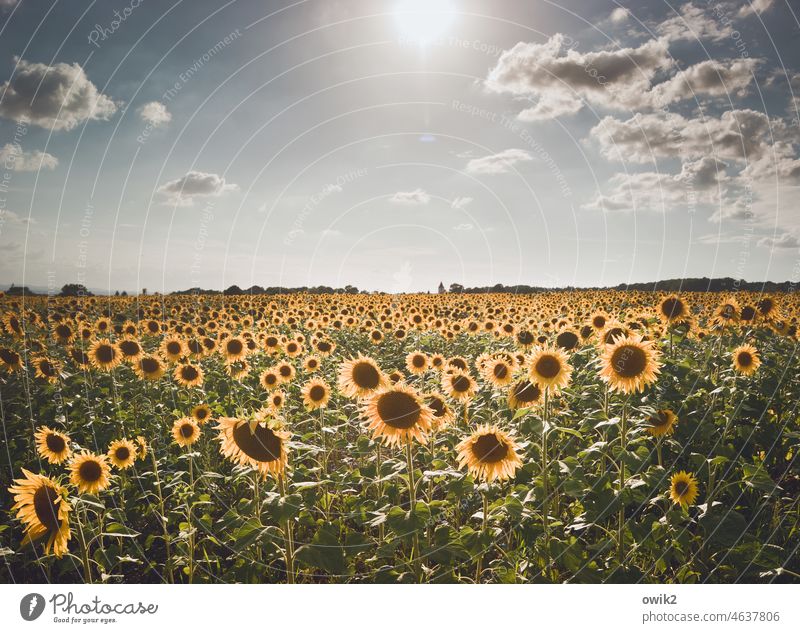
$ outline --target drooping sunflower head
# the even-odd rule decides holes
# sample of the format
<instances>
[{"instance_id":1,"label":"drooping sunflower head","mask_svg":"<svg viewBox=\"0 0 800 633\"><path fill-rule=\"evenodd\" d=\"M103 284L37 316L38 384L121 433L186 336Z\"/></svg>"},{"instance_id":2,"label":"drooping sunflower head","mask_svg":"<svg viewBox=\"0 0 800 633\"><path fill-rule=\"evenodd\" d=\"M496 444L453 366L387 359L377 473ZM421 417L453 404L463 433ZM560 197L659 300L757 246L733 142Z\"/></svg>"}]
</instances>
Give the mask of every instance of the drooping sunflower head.
<instances>
[{"instance_id":1,"label":"drooping sunflower head","mask_svg":"<svg viewBox=\"0 0 800 633\"><path fill-rule=\"evenodd\" d=\"M644 341L640 334L619 339L612 345L607 346L601 360L601 368L600 375L603 380L608 383L610 390L625 393L633 393L641 391L649 385L655 382L660 371L659 353L653 346L652 341Z\"/></svg>"},{"instance_id":2,"label":"drooping sunflower head","mask_svg":"<svg viewBox=\"0 0 800 633\"><path fill-rule=\"evenodd\" d=\"M173 439L178 446L183 447L188 447L197 442L201 434L201 430L196 420L191 417L184 417L176 420L173 424L172 431Z\"/></svg>"},{"instance_id":3,"label":"drooping sunflower head","mask_svg":"<svg viewBox=\"0 0 800 633\"><path fill-rule=\"evenodd\" d=\"M318 379L313 379L305 384L301 390L304 406L309 411L318 409L326 406L330 397L330 388L324 380Z\"/></svg>"},{"instance_id":4,"label":"drooping sunflower head","mask_svg":"<svg viewBox=\"0 0 800 633\"><path fill-rule=\"evenodd\" d=\"M107 454L108 458L115 467L121 470L127 469L133 465L137 457L138 453L136 444L132 441L123 438L112 442L109 446Z\"/></svg>"},{"instance_id":5,"label":"drooping sunflower head","mask_svg":"<svg viewBox=\"0 0 800 633\"><path fill-rule=\"evenodd\" d=\"M218 419L217 431L219 431L217 439L221 442L220 450L223 456L239 465L248 465L264 475L271 474L276 477L280 476L285 470L288 463L288 448L287 443L291 434L282 429L282 425L279 419L258 414L251 420L223 417Z\"/></svg>"},{"instance_id":6,"label":"drooping sunflower head","mask_svg":"<svg viewBox=\"0 0 800 633\"><path fill-rule=\"evenodd\" d=\"M70 439L68 435L43 425L35 434L37 449L38 454L52 464L60 464L69 458L72 453L70 446Z\"/></svg>"},{"instance_id":7,"label":"drooping sunflower head","mask_svg":"<svg viewBox=\"0 0 800 633\"><path fill-rule=\"evenodd\" d=\"M757 350L753 345L742 345L733 350L732 355L732 364L734 369L739 373L746 376L752 375L757 371L761 364L761 360Z\"/></svg>"},{"instance_id":8,"label":"drooping sunflower head","mask_svg":"<svg viewBox=\"0 0 800 633\"><path fill-rule=\"evenodd\" d=\"M512 436L495 425L486 425L480 427L473 433L456 446L460 468L466 467L472 476L484 482L500 481L512 478L522 462L517 452L518 446Z\"/></svg>"},{"instance_id":9,"label":"drooping sunflower head","mask_svg":"<svg viewBox=\"0 0 800 633\"><path fill-rule=\"evenodd\" d=\"M692 474L682 471L676 473L671 477L670 488L670 497L674 503L680 505L685 508L693 504L698 495L698 482Z\"/></svg>"},{"instance_id":10,"label":"drooping sunflower head","mask_svg":"<svg viewBox=\"0 0 800 633\"><path fill-rule=\"evenodd\" d=\"M425 403L431 410L433 414L432 423L433 430L438 430L450 424L455 419L455 414L448 404L444 395L438 392L431 392L424 396Z\"/></svg>"},{"instance_id":11,"label":"drooping sunflower head","mask_svg":"<svg viewBox=\"0 0 800 633\"><path fill-rule=\"evenodd\" d=\"M339 390L346 396L352 398L362 398L367 397L386 386L387 380L377 363L370 357L360 355L355 358L346 361L340 365L338 378Z\"/></svg>"},{"instance_id":12,"label":"drooping sunflower head","mask_svg":"<svg viewBox=\"0 0 800 633\"><path fill-rule=\"evenodd\" d=\"M80 494L95 494L106 489L110 484L110 469L106 455L98 455L84 451L73 459L69 465L71 483L77 487Z\"/></svg>"},{"instance_id":13,"label":"drooping sunflower head","mask_svg":"<svg viewBox=\"0 0 800 633\"><path fill-rule=\"evenodd\" d=\"M373 437L388 445L403 445L415 440L423 444L427 443L427 438L432 428L433 412L414 389L402 384L397 384L375 392L366 402L363 408L363 414L368 423L368 427L373 433Z\"/></svg>"},{"instance_id":14,"label":"drooping sunflower head","mask_svg":"<svg viewBox=\"0 0 800 633\"><path fill-rule=\"evenodd\" d=\"M36 377L47 381L52 384L56 384L61 373L61 368L60 363L44 356L40 356L32 359L32 364L35 370Z\"/></svg>"},{"instance_id":15,"label":"drooping sunflower head","mask_svg":"<svg viewBox=\"0 0 800 633\"><path fill-rule=\"evenodd\" d=\"M8 489L15 499L11 510L23 524L25 535L23 544L31 543L45 537L44 552L49 555L51 551L59 559L68 551L68 542L71 536L69 525L69 514L71 507L69 503L66 489L53 479L22 469L23 477L14 480L14 484Z\"/></svg>"},{"instance_id":16,"label":"drooping sunflower head","mask_svg":"<svg viewBox=\"0 0 800 633\"><path fill-rule=\"evenodd\" d=\"M510 409L515 410L522 408L535 406L542 402L543 391L536 382L528 379L521 379L514 383L510 388L508 392L508 404Z\"/></svg>"},{"instance_id":17,"label":"drooping sunflower head","mask_svg":"<svg viewBox=\"0 0 800 633\"><path fill-rule=\"evenodd\" d=\"M646 429L648 433L654 437L659 437L671 434L677 421L677 417L673 411L669 409L656 410L652 415L647 418L647 424Z\"/></svg>"},{"instance_id":18,"label":"drooping sunflower head","mask_svg":"<svg viewBox=\"0 0 800 633\"><path fill-rule=\"evenodd\" d=\"M22 357L16 352L8 348L0 348L0 360L2 363L2 368L9 373L21 370L23 366Z\"/></svg>"},{"instance_id":19,"label":"drooping sunflower head","mask_svg":"<svg viewBox=\"0 0 800 633\"><path fill-rule=\"evenodd\" d=\"M535 349L530 358L529 365L529 373L531 380L544 389L549 388L557 390L568 385L571 377L572 368L564 351L557 348L542 348Z\"/></svg>"}]
</instances>

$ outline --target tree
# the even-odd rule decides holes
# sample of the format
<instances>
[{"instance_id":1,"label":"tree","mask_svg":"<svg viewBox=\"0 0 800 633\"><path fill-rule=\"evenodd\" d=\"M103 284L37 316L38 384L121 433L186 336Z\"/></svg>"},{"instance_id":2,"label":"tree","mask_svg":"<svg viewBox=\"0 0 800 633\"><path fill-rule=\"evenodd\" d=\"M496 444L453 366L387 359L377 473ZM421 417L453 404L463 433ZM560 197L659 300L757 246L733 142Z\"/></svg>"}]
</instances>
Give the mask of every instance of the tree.
<instances>
[{"instance_id":1,"label":"tree","mask_svg":"<svg viewBox=\"0 0 800 633\"><path fill-rule=\"evenodd\" d=\"M243 292L241 288L237 285L232 285L223 291L223 295L239 295L243 294Z\"/></svg>"},{"instance_id":2,"label":"tree","mask_svg":"<svg viewBox=\"0 0 800 633\"><path fill-rule=\"evenodd\" d=\"M463 293L464 289L464 286L460 284L456 283L452 283L449 288L449 292L454 294L458 294Z\"/></svg>"},{"instance_id":3,"label":"tree","mask_svg":"<svg viewBox=\"0 0 800 633\"><path fill-rule=\"evenodd\" d=\"M65 284L61 290L60 296L93 296L93 293L88 290L83 284Z\"/></svg>"}]
</instances>

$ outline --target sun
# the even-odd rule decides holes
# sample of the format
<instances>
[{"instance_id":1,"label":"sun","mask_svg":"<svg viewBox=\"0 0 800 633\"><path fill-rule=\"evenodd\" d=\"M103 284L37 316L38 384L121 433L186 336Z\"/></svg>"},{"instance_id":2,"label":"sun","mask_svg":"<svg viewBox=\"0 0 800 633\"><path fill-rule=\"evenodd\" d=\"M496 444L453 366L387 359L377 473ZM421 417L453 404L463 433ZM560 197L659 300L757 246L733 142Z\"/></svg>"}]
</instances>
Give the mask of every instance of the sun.
<instances>
[{"instance_id":1,"label":"sun","mask_svg":"<svg viewBox=\"0 0 800 633\"><path fill-rule=\"evenodd\" d=\"M452 0L401 0L396 4L393 14L398 30L403 38L420 46L426 46L440 38L447 30L455 19L455 9Z\"/></svg>"}]
</instances>

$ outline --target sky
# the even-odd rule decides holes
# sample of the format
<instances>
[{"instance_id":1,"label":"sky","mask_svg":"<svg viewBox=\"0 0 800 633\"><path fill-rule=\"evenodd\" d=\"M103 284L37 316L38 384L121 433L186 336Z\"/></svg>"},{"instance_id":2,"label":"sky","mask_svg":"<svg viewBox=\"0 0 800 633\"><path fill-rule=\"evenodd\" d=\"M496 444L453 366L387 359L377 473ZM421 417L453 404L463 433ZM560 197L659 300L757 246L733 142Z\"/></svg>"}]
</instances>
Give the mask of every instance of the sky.
<instances>
[{"instance_id":1,"label":"sky","mask_svg":"<svg viewBox=\"0 0 800 633\"><path fill-rule=\"evenodd\" d=\"M777 281L800 280L800 7L795 0L678 1L300 0L0 0L0 282L59 290L64 283L82 283L92 289L163 292L194 287L355 285L361 289L406 292L434 290L439 282L478 286L505 284L596 286L690 277L724 277Z\"/></svg>"}]
</instances>

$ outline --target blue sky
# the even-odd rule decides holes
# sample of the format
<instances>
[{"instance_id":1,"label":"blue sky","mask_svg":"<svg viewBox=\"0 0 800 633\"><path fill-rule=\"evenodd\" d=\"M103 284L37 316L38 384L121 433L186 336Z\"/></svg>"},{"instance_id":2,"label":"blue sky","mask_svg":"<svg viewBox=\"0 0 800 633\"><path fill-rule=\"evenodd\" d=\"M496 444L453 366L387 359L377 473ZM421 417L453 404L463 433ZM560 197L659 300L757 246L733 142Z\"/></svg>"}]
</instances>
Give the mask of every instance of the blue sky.
<instances>
[{"instance_id":1,"label":"blue sky","mask_svg":"<svg viewBox=\"0 0 800 633\"><path fill-rule=\"evenodd\" d=\"M603 285L681 277L720 276L781 280L800 278L800 133L797 96L800 91L800 11L791 0L719 2L494 2L471 0L166 1L0 1L0 282L57 287L76 280L94 288L163 291L192 287L332 285L396 291L433 290L437 284Z\"/></svg>"}]
</instances>

